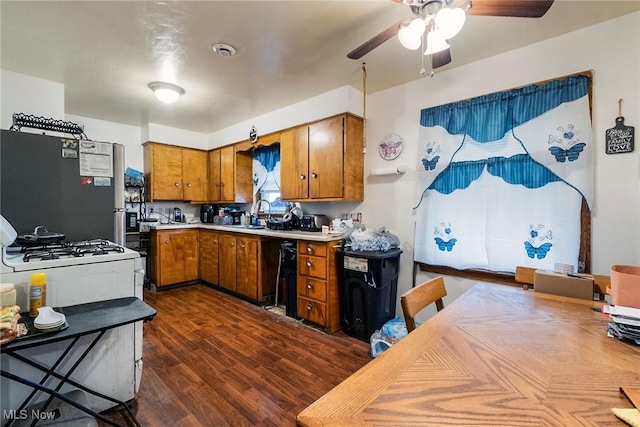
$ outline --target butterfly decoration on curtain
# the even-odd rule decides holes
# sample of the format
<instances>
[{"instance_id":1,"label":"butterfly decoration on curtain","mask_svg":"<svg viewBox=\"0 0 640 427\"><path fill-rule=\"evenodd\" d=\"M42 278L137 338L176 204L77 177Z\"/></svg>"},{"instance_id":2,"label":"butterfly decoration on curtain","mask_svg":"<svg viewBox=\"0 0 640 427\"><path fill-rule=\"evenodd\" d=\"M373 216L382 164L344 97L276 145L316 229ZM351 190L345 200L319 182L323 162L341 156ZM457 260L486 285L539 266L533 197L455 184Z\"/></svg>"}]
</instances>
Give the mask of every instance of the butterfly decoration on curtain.
<instances>
[{"instance_id":1,"label":"butterfly decoration on curtain","mask_svg":"<svg viewBox=\"0 0 640 427\"><path fill-rule=\"evenodd\" d=\"M425 170L434 170L440 158L440 156L436 154L440 152L440 145L436 145L435 141L427 145L425 156L421 159Z\"/></svg>"},{"instance_id":2,"label":"butterfly decoration on curtain","mask_svg":"<svg viewBox=\"0 0 640 427\"><path fill-rule=\"evenodd\" d=\"M450 222L449 224L441 223L442 229L436 225L434 232L435 236L434 240L440 251L445 251L451 252L457 241L453 236Z\"/></svg>"},{"instance_id":3,"label":"butterfly decoration on curtain","mask_svg":"<svg viewBox=\"0 0 640 427\"><path fill-rule=\"evenodd\" d=\"M570 162L577 160L587 144L581 142L574 131L574 125L569 124L565 130L562 126L556 129L561 133L560 137L552 135L549 135L549 144L558 144L548 148L550 152L555 158L557 162L563 163L567 160Z\"/></svg>"},{"instance_id":4,"label":"butterfly decoration on curtain","mask_svg":"<svg viewBox=\"0 0 640 427\"><path fill-rule=\"evenodd\" d=\"M523 243L528 256L530 258L544 259L553 246L550 242L542 243L543 241L552 239L553 235L551 229L543 233L541 232L546 227L541 223L535 228L531 223L529 234L530 238ZM534 244L539 244L539 246L534 246Z\"/></svg>"}]
</instances>

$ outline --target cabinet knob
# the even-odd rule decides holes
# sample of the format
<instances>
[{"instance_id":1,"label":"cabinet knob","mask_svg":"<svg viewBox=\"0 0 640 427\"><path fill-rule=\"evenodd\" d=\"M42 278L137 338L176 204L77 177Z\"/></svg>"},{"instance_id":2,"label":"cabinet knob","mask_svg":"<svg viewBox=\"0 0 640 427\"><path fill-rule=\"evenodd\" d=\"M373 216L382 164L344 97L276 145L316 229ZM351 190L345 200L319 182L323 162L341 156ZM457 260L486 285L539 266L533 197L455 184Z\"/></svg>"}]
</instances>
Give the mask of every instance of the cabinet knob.
<instances>
[{"instance_id":1,"label":"cabinet knob","mask_svg":"<svg viewBox=\"0 0 640 427\"><path fill-rule=\"evenodd\" d=\"M220 187L224 187L224 183L220 183Z\"/></svg>"},{"instance_id":2,"label":"cabinet knob","mask_svg":"<svg viewBox=\"0 0 640 427\"><path fill-rule=\"evenodd\" d=\"M191 187L191 183L187 183L187 187L191 188L189 187Z\"/></svg>"},{"instance_id":3,"label":"cabinet knob","mask_svg":"<svg viewBox=\"0 0 640 427\"><path fill-rule=\"evenodd\" d=\"M236 245L234 243L230 243L231 248L232 247Z\"/></svg>"},{"instance_id":4,"label":"cabinet knob","mask_svg":"<svg viewBox=\"0 0 640 427\"><path fill-rule=\"evenodd\" d=\"M319 175L315 172L312 172L311 175L313 178L317 178L318 176Z\"/></svg>"},{"instance_id":5,"label":"cabinet knob","mask_svg":"<svg viewBox=\"0 0 640 427\"><path fill-rule=\"evenodd\" d=\"M167 244L170 242L167 240L165 240L164 243Z\"/></svg>"},{"instance_id":6,"label":"cabinet knob","mask_svg":"<svg viewBox=\"0 0 640 427\"><path fill-rule=\"evenodd\" d=\"M306 264L308 267L312 267L313 264L309 261L308 260Z\"/></svg>"},{"instance_id":7,"label":"cabinet knob","mask_svg":"<svg viewBox=\"0 0 640 427\"><path fill-rule=\"evenodd\" d=\"M307 289L312 289L313 287L311 283L309 283L311 282L307 283Z\"/></svg>"},{"instance_id":8,"label":"cabinet knob","mask_svg":"<svg viewBox=\"0 0 640 427\"><path fill-rule=\"evenodd\" d=\"M241 248L244 249L245 247L244 243L243 245L242 243Z\"/></svg>"},{"instance_id":9,"label":"cabinet knob","mask_svg":"<svg viewBox=\"0 0 640 427\"><path fill-rule=\"evenodd\" d=\"M179 185L178 181L177 183L176 181L174 184L175 187L178 187Z\"/></svg>"},{"instance_id":10,"label":"cabinet knob","mask_svg":"<svg viewBox=\"0 0 640 427\"><path fill-rule=\"evenodd\" d=\"M313 247L309 246L308 245L307 250L309 253L313 252Z\"/></svg>"},{"instance_id":11,"label":"cabinet knob","mask_svg":"<svg viewBox=\"0 0 640 427\"><path fill-rule=\"evenodd\" d=\"M300 179L302 180L306 179L306 175L304 174L300 174Z\"/></svg>"},{"instance_id":12,"label":"cabinet knob","mask_svg":"<svg viewBox=\"0 0 640 427\"><path fill-rule=\"evenodd\" d=\"M307 306L307 310L310 311L312 310L312 305L310 302Z\"/></svg>"},{"instance_id":13,"label":"cabinet knob","mask_svg":"<svg viewBox=\"0 0 640 427\"><path fill-rule=\"evenodd\" d=\"M220 184L216 183L214 185L216 188L220 186Z\"/></svg>"}]
</instances>

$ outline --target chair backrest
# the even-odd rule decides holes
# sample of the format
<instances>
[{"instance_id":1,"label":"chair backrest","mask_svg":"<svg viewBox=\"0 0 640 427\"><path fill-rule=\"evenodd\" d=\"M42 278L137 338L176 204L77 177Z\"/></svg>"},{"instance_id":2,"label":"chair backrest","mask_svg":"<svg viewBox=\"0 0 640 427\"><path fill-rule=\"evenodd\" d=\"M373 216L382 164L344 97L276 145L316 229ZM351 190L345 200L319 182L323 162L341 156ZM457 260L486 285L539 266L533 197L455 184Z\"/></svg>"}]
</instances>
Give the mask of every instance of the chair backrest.
<instances>
[{"instance_id":1,"label":"chair backrest","mask_svg":"<svg viewBox=\"0 0 640 427\"><path fill-rule=\"evenodd\" d=\"M415 330L415 315L422 309L435 302L437 311L443 310L444 306L442 298L447 295L444 280L442 275L416 286L401 296L401 304L408 332Z\"/></svg>"}]
</instances>

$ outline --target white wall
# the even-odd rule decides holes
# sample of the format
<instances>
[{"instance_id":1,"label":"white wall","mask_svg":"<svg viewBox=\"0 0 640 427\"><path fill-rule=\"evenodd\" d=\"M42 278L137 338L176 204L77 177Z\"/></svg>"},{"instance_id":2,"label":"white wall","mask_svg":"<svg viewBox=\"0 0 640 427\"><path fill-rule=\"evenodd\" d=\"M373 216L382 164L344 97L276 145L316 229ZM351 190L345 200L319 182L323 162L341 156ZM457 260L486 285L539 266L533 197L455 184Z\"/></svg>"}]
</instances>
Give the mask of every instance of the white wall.
<instances>
[{"instance_id":1,"label":"white wall","mask_svg":"<svg viewBox=\"0 0 640 427\"><path fill-rule=\"evenodd\" d=\"M64 120L64 85L36 78L26 76L1 69L0 76L0 121L2 129L9 129L13 123L12 119L14 113L20 113L59 120ZM42 132L24 127L24 131L35 133Z\"/></svg>"},{"instance_id":2,"label":"white wall","mask_svg":"<svg viewBox=\"0 0 640 427\"><path fill-rule=\"evenodd\" d=\"M593 99L594 141L598 146L595 157L595 203L593 213L592 267L595 274L608 274L612 263L640 265L640 149L632 153L607 156L604 152L604 131L614 126L618 111L618 100L623 98L623 115L628 126L640 127L640 31L640 12L626 16L475 63L438 73L432 78L427 77L367 97L367 131L368 151L365 157L365 169L367 176L371 168L408 165L410 170L404 175L365 178L365 201L361 203L308 203L303 205L304 212L335 214L362 211L364 223L370 228L386 227L401 239L403 251L398 294L411 288L414 226L413 207L416 201L415 170L418 160L417 145L420 110L426 108L586 70L594 70ZM123 143L127 148L127 166L142 170L142 149L140 143L149 139L180 145L211 148L245 139L252 124L262 134L347 111L362 114L362 94L354 88L343 87L295 105L243 122L207 136L152 124L139 128L69 115L64 119L85 125L85 131L91 139ZM12 112L17 111L49 117L61 117L60 107L65 104L61 85L2 71L2 128L10 127ZM388 133L397 133L405 139L403 151L396 160L387 163L378 156L378 141ZM475 283L469 280L447 277L448 303ZM430 276L419 272L418 282Z\"/></svg>"},{"instance_id":3,"label":"white wall","mask_svg":"<svg viewBox=\"0 0 640 427\"><path fill-rule=\"evenodd\" d=\"M301 124L347 112L351 112L357 115L362 115L362 102L358 103L362 97L362 93L349 86L344 86L334 90L252 119L238 123L209 135L209 149L249 139L249 132L252 126L256 127L259 135L264 135Z\"/></svg>"}]
</instances>

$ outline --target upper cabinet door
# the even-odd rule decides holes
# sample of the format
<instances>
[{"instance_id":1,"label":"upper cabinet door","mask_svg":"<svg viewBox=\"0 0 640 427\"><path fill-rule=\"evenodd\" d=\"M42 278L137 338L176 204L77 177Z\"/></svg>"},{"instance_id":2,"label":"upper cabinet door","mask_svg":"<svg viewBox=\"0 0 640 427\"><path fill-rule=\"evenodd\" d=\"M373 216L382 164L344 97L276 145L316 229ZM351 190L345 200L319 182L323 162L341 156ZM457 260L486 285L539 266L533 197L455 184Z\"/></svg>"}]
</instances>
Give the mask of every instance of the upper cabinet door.
<instances>
[{"instance_id":1,"label":"upper cabinet door","mask_svg":"<svg viewBox=\"0 0 640 427\"><path fill-rule=\"evenodd\" d=\"M208 200L214 202L221 201L221 180L220 161L221 163L220 154L220 149L215 149L208 152L208 163L209 185L209 191Z\"/></svg>"},{"instance_id":2,"label":"upper cabinet door","mask_svg":"<svg viewBox=\"0 0 640 427\"><path fill-rule=\"evenodd\" d=\"M303 126L296 128L290 129L281 133L281 166L280 170L281 176L281 195L282 199L295 200L308 199L309 171L308 158L309 154L308 141L308 126Z\"/></svg>"},{"instance_id":3,"label":"upper cabinet door","mask_svg":"<svg viewBox=\"0 0 640 427\"><path fill-rule=\"evenodd\" d=\"M342 198L343 194L344 134L343 117L339 116L309 125L309 197L313 199L320 198Z\"/></svg>"},{"instance_id":4,"label":"upper cabinet door","mask_svg":"<svg viewBox=\"0 0 640 427\"><path fill-rule=\"evenodd\" d=\"M207 155L206 151L187 149L182 149L183 177L183 199L189 201L196 201L203 202L207 200Z\"/></svg>"},{"instance_id":5,"label":"upper cabinet door","mask_svg":"<svg viewBox=\"0 0 640 427\"><path fill-rule=\"evenodd\" d=\"M150 173L145 173L145 178L151 184L149 189L150 201L159 200L182 200L183 189L182 174L183 165L182 160L182 149L179 147L160 144L151 144L144 147L149 150L151 167Z\"/></svg>"},{"instance_id":6,"label":"upper cabinet door","mask_svg":"<svg viewBox=\"0 0 640 427\"><path fill-rule=\"evenodd\" d=\"M235 150L235 146L227 146L220 149L221 154L220 157L220 170L221 190L220 201L231 202L235 202L235 165L234 167Z\"/></svg>"}]
</instances>

